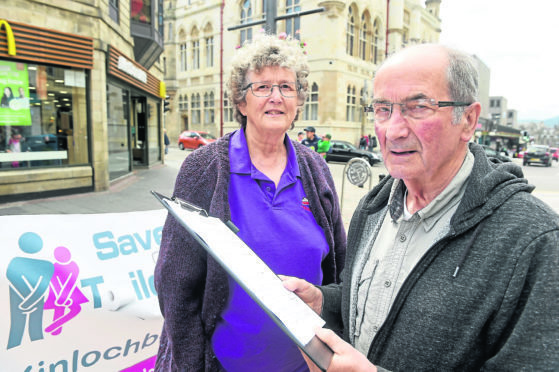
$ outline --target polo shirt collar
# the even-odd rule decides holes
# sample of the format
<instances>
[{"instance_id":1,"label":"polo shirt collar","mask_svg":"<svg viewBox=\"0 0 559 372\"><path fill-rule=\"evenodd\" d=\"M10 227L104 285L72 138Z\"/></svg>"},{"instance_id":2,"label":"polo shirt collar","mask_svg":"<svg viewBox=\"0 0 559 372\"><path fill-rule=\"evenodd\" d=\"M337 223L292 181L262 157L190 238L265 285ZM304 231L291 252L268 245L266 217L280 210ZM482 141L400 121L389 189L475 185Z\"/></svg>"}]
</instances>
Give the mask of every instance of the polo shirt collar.
<instances>
[{"instance_id":1,"label":"polo shirt collar","mask_svg":"<svg viewBox=\"0 0 559 372\"><path fill-rule=\"evenodd\" d=\"M229 156L230 158L230 172L240 174L261 174L252 164L246 139L246 135L243 128L241 128L233 133L230 138ZM284 144L287 151L287 159L286 168L282 177L288 176L286 181L291 182L300 177L300 173L296 155L292 142L286 134L284 140Z\"/></svg>"}]
</instances>

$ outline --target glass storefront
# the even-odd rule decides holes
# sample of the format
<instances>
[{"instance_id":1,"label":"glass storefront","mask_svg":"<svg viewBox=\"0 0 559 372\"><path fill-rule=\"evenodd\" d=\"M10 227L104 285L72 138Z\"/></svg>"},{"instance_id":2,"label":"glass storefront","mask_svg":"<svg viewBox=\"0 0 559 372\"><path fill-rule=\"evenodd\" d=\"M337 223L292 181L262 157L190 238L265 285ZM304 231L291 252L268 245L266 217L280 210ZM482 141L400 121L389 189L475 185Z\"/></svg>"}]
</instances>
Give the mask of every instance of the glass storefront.
<instances>
[{"instance_id":1,"label":"glass storefront","mask_svg":"<svg viewBox=\"0 0 559 372\"><path fill-rule=\"evenodd\" d=\"M148 98L147 102L149 115L148 118L148 160L149 164L153 164L161 160L161 152L160 141L161 135L158 124L160 105L158 101Z\"/></svg>"},{"instance_id":2,"label":"glass storefront","mask_svg":"<svg viewBox=\"0 0 559 372\"><path fill-rule=\"evenodd\" d=\"M0 90L1 94L0 109L0 170L8 170L83 164L89 164L89 152L87 126L87 107L86 90L87 74L86 70L10 61L0 60Z\"/></svg>"},{"instance_id":3,"label":"glass storefront","mask_svg":"<svg viewBox=\"0 0 559 372\"><path fill-rule=\"evenodd\" d=\"M161 161L161 137L159 120L160 110L160 101L148 97L137 90L128 88L116 82L108 82L107 87L107 112L109 155L109 179L113 180L129 173L136 167L145 167Z\"/></svg>"},{"instance_id":4,"label":"glass storefront","mask_svg":"<svg viewBox=\"0 0 559 372\"><path fill-rule=\"evenodd\" d=\"M109 83L107 86L107 114L108 134L109 179L112 180L131 172L130 151L129 138L128 133L129 129L129 95L128 91Z\"/></svg>"}]
</instances>

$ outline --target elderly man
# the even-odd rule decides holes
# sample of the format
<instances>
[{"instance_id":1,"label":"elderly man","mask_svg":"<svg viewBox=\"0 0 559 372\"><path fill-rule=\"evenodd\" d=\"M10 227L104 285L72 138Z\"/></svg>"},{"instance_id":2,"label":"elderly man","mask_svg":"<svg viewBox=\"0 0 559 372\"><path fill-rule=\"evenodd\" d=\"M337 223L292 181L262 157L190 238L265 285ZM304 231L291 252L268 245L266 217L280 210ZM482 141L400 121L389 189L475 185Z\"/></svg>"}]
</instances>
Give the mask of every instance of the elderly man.
<instances>
[{"instance_id":1,"label":"elderly man","mask_svg":"<svg viewBox=\"0 0 559 372\"><path fill-rule=\"evenodd\" d=\"M328 371L525 370L559 370L559 304L559 217L545 204L530 194L534 188L524 179L520 168L512 163L498 163L488 160L480 146L469 142L474 132L481 108L477 98L477 71L468 55L437 45L422 45L405 49L386 60L375 75L372 107L377 137L390 175L362 199L355 212L349 229L346 262L341 284L317 287L295 278L285 278L284 286L295 292L326 320L329 328L343 331L344 341L330 330L320 329L317 334L335 353Z\"/></svg>"}]
</instances>

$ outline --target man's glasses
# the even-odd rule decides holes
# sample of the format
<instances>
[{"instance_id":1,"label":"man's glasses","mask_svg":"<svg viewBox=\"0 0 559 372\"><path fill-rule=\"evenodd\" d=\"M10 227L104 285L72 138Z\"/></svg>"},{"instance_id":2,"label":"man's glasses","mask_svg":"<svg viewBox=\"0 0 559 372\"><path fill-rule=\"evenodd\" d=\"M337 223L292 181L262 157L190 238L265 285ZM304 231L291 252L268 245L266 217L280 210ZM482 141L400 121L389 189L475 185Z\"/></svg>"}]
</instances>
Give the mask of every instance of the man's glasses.
<instances>
[{"instance_id":1,"label":"man's glasses","mask_svg":"<svg viewBox=\"0 0 559 372\"><path fill-rule=\"evenodd\" d=\"M370 106L364 108L364 112L373 112L375 122L383 122L389 120L392 114L394 105L399 105L401 109L401 115L416 119L424 119L434 114L440 107L451 107L470 106L472 103L450 101L437 101L434 99L421 98L408 100L401 103L383 102L375 102Z\"/></svg>"},{"instance_id":2,"label":"man's glasses","mask_svg":"<svg viewBox=\"0 0 559 372\"><path fill-rule=\"evenodd\" d=\"M252 94L257 97L267 97L271 95L274 87L278 87L280 93L283 97L290 98L296 97L298 93L299 87L298 83L292 82L286 82L279 84L273 84L265 82L252 82L243 88L243 90L251 89Z\"/></svg>"}]
</instances>

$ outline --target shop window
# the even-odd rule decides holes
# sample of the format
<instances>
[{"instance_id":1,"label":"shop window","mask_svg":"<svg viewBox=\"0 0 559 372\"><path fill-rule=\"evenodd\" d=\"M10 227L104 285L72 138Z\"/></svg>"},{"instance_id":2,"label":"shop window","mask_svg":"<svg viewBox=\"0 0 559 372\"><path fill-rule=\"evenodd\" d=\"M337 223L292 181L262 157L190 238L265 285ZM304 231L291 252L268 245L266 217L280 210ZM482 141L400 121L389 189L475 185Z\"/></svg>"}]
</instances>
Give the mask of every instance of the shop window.
<instances>
[{"instance_id":1,"label":"shop window","mask_svg":"<svg viewBox=\"0 0 559 372\"><path fill-rule=\"evenodd\" d=\"M89 160L89 151L87 137L87 117L86 86L87 74L85 70L56 67L0 60L0 90L2 94L0 106L0 168L3 170L79 164L87 164Z\"/></svg>"},{"instance_id":2,"label":"shop window","mask_svg":"<svg viewBox=\"0 0 559 372\"><path fill-rule=\"evenodd\" d=\"M130 112L128 91L112 84L108 83L106 88L107 110L107 129L108 151L108 157L109 179L113 180L126 174L131 172L129 154L130 149L129 132L129 112Z\"/></svg>"},{"instance_id":3,"label":"shop window","mask_svg":"<svg viewBox=\"0 0 559 372\"><path fill-rule=\"evenodd\" d=\"M130 4L131 16L131 20L141 23L148 24L152 24L151 0L131 0Z\"/></svg>"},{"instance_id":4,"label":"shop window","mask_svg":"<svg viewBox=\"0 0 559 372\"><path fill-rule=\"evenodd\" d=\"M149 98L147 100L147 136L148 158L148 164L153 164L161 159L161 137L162 135L159 131L159 114L160 106L159 101Z\"/></svg>"}]
</instances>

